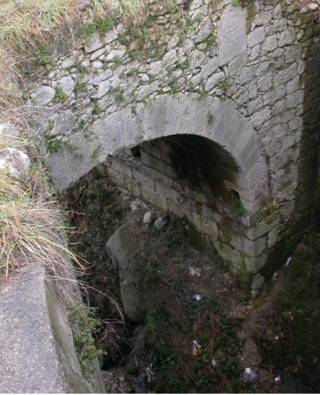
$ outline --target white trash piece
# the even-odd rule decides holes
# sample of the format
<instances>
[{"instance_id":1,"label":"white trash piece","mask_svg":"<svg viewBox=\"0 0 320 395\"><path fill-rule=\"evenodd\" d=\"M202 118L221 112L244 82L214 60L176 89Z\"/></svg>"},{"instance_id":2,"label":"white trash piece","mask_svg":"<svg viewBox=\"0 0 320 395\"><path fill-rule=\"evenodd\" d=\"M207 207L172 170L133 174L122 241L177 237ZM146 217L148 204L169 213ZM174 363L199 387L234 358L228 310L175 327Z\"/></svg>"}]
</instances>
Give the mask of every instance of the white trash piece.
<instances>
[{"instance_id":1,"label":"white trash piece","mask_svg":"<svg viewBox=\"0 0 320 395\"><path fill-rule=\"evenodd\" d=\"M285 266L288 267L289 264L292 258L293 257L289 257L286 262Z\"/></svg>"},{"instance_id":2,"label":"white trash piece","mask_svg":"<svg viewBox=\"0 0 320 395\"><path fill-rule=\"evenodd\" d=\"M195 340L193 340L193 347L192 352L194 356L199 355L201 355L201 345Z\"/></svg>"},{"instance_id":3,"label":"white trash piece","mask_svg":"<svg viewBox=\"0 0 320 395\"><path fill-rule=\"evenodd\" d=\"M253 383L257 381L258 380L258 376L250 367L246 367L248 368L245 368L245 371L242 376L241 379L244 383Z\"/></svg>"}]
</instances>

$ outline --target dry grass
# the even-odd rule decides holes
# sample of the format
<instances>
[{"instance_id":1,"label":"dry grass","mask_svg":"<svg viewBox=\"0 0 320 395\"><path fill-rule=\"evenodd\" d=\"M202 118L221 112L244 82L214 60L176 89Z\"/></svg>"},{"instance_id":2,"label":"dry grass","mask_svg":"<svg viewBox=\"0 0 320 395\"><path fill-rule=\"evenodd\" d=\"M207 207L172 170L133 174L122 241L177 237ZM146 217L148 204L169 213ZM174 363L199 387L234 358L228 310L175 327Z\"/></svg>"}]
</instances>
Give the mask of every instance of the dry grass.
<instances>
[{"instance_id":1,"label":"dry grass","mask_svg":"<svg viewBox=\"0 0 320 395\"><path fill-rule=\"evenodd\" d=\"M79 0L0 0L0 119L4 119L2 112L11 112L5 114L7 118L16 118L13 109L21 105L22 101L17 84L18 80L22 81L21 70L25 63L39 56L39 46L48 48L57 36L73 30L75 26L80 27L82 23L82 10L85 3L90 5L91 13L94 19L99 19L107 17L111 10L112 0L90 0L86 2ZM144 5L144 0L120 0L123 13L136 15Z\"/></svg>"},{"instance_id":2,"label":"dry grass","mask_svg":"<svg viewBox=\"0 0 320 395\"><path fill-rule=\"evenodd\" d=\"M64 272L70 272L70 258L79 264L80 269L82 267L79 261L63 244L63 234L65 230L60 212L53 201L45 201L41 198L37 199L32 198L32 192L25 185L10 177L2 170L0 176L0 278L8 280L9 274L26 266L38 263L44 264L54 276L59 277L59 273Z\"/></svg>"},{"instance_id":3,"label":"dry grass","mask_svg":"<svg viewBox=\"0 0 320 395\"><path fill-rule=\"evenodd\" d=\"M27 116L30 109L24 106L17 83L23 83L21 71L24 63L33 59L39 52L39 46L49 47L55 37L73 29L76 25L81 26L81 14L85 1L79 0L0 0L0 122L9 121L13 124L27 126ZM63 234L64 230L60 213L53 202L45 202L41 199L35 197L42 188L43 176L37 176L37 193L8 176L5 171L0 171L0 278L8 279L10 272L35 261L45 263L54 274L58 267L64 266L64 271L68 267L69 257L80 264L77 258L62 244L59 234ZM86 4L90 3L92 17L98 19L107 17L113 0L89 0ZM10 136L10 134L0 134L0 149L10 146L18 148L26 143L21 138ZM120 0L124 12L135 15L143 5L143 0Z\"/></svg>"}]
</instances>

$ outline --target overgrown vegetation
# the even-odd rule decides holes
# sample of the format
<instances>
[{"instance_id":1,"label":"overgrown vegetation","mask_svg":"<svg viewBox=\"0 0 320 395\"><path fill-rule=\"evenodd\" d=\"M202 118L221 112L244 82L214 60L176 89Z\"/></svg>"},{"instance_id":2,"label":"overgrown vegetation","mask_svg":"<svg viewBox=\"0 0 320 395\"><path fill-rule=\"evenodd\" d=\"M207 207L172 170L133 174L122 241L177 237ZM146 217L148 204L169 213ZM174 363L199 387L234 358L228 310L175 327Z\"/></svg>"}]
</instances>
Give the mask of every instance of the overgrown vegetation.
<instances>
[{"instance_id":1,"label":"overgrown vegetation","mask_svg":"<svg viewBox=\"0 0 320 395\"><path fill-rule=\"evenodd\" d=\"M32 265L36 262L40 262L48 267L50 274L59 277L59 272L70 272L69 259L71 258L82 267L78 259L64 246L63 239L63 234L66 228L63 222L63 218L54 201L49 198L44 198L37 190L41 175L39 169L33 176L30 187L9 176L9 172L5 169L0 171L0 244L1 248L0 261L0 271L2 279L8 280L11 273L22 269L27 265ZM42 186L42 193L46 192Z\"/></svg>"},{"instance_id":2,"label":"overgrown vegetation","mask_svg":"<svg viewBox=\"0 0 320 395\"><path fill-rule=\"evenodd\" d=\"M23 102L17 84L19 80L23 81L21 74L23 69L28 63L33 62L43 66L51 62L51 55L61 37L73 30L80 30L88 39L96 29L103 33L111 29L115 25L115 20L111 13L112 0L90 0L90 11L94 20L85 26L82 19L83 5L82 0L22 0L18 2L14 0L9 0L2 3L0 9L0 82L1 86L0 95L0 119L9 119L21 124L21 117L23 113L16 110L16 106L21 106ZM144 6L144 2L140 0L120 0L122 12L134 20L137 15Z\"/></svg>"},{"instance_id":3,"label":"overgrown vegetation","mask_svg":"<svg viewBox=\"0 0 320 395\"><path fill-rule=\"evenodd\" d=\"M74 343L84 379L89 379L91 374L93 374L95 370L95 366L93 360L99 357L102 351L97 349L94 338L92 337L92 333L96 330L97 326L101 324L99 319L95 318L93 309L79 303L78 305L70 308L69 315L69 319L73 333Z\"/></svg>"},{"instance_id":4,"label":"overgrown vegetation","mask_svg":"<svg viewBox=\"0 0 320 395\"><path fill-rule=\"evenodd\" d=\"M276 306L279 329L282 342L282 353L273 359L279 364L286 365L292 363L303 383L315 392L319 392L320 388L320 381L318 373L320 366L319 358L320 336L318 326L320 319L320 307L319 303L320 289L320 235L315 233L309 236L306 236L298 246L287 266L285 273L285 287L278 297L275 304Z\"/></svg>"}]
</instances>

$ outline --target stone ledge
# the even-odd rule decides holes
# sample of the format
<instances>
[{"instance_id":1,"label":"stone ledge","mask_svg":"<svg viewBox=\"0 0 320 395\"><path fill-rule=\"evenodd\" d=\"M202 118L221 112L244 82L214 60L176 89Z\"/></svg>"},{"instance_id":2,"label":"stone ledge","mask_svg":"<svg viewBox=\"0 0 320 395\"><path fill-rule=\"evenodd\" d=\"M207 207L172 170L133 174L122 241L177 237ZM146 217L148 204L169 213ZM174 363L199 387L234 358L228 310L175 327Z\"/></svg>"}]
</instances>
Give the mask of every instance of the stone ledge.
<instances>
[{"instance_id":1,"label":"stone ledge","mask_svg":"<svg viewBox=\"0 0 320 395\"><path fill-rule=\"evenodd\" d=\"M2 289L0 293L1 302L0 307L0 375L1 379L0 390L15 393L80 393L105 392L101 377L97 380L95 388L83 379L73 343L73 337L65 310L57 292L55 285L46 278L46 272L44 266L38 266L26 274L25 281L9 285Z\"/></svg>"}]
</instances>

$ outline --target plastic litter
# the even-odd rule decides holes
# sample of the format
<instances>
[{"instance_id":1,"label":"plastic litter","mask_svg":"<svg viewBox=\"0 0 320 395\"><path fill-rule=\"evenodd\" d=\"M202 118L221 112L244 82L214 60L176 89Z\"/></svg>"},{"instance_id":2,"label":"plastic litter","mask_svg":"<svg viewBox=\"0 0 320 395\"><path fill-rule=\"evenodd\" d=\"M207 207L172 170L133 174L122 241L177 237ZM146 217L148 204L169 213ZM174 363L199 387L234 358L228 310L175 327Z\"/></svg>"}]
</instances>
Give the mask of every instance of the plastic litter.
<instances>
[{"instance_id":1,"label":"plastic litter","mask_svg":"<svg viewBox=\"0 0 320 395\"><path fill-rule=\"evenodd\" d=\"M196 300L199 301L203 298L198 294L196 294L195 297Z\"/></svg>"},{"instance_id":2,"label":"plastic litter","mask_svg":"<svg viewBox=\"0 0 320 395\"><path fill-rule=\"evenodd\" d=\"M151 363L150 366L146 368L146 373L148 380L149 383L151 383L152 379L154 376L154 374L152 370L153 365Z\"/></svg>"},{"instance_id":3,"label":"plastic litter","mask_svg":"<svg viewBox=\"0 0 320 395\"><path fill-rule=\"evenodd\" d=\"M285 266L287 267L289 264L292 258L293 257L289 257L286 262Z\"/></svg>"},{"instance_id":4,"label":"plastic litter","mask_svg":"<svg viewBox=\"0 0 320 395\"><path fill-rule=\"evenodd\" d=\"M201 268L197 267L195 267L189 266L189 274L192 276L198 276L198 278L201 274Z\"/></svg>"},{"instance_id":5,"label":"plastic litter","mask_svg":"<svg viewBox=\"0 0 320 395\"><path fill-rule=\"evenodd\" d=\"M196 340L193 340L193 347L192 352L194 356L199 355L201 355L201 344L200 346Z\"/></svg>"},{"instance_id":6,"label":"plastic litter","mask_svg":"<svg viewBox=\"0 0 320 395\"><path fill-rule=\"evenodd\" d=\"M215 359L211 359L213 360L211 361L214 368L217 364L217 361Z\"/></svg>"},{"instance_id":7,"label":"plastic litter","mask_svg":"<svg viewBox=\"0 0 320 395\"><path fill-rule=\"evenodd\" d=\"M241 381L243 381L245 383L253 383L257 381L258 380L258 376L250 367L246 367L248 368L245 368L245 372L242 374Z\"/></svg>"},{"instance_id":8,"label":"plastic litter","mask_svg":"<svg viewBox=\"0 0 320 395\"><path fill-rule=\"evenodd\" d=\"M279 383L281 382L281 377L279 376L278 375L275 379L276 382Z\"/></svg>"}]
</instances>

